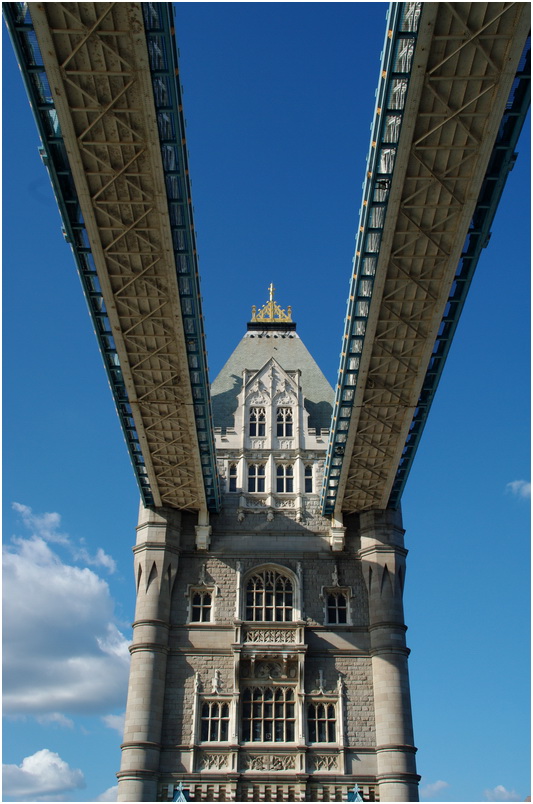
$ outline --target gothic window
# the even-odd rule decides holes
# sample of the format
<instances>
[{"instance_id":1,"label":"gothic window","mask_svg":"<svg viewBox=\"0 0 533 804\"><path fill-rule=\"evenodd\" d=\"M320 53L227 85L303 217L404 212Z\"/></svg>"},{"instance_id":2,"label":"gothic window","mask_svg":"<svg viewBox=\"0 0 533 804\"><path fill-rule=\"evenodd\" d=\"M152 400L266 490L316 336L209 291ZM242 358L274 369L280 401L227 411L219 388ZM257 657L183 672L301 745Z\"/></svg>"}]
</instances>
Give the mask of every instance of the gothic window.
<instances>
[{"instance_id":1,"label":"gothic window","mask_svg":"<svg viewBox=\"0 0 533 804\"><path fill-rule=\"evenodd\" d=\"M290 464L278 464L276 468L276 491L279 493L293 493L293 466Z\"/></svg>"},{"instance_id":2,"label":"gothic window","mask_svg":"<svg viewBox=\"0 0 533 804\"><path fill-rule=\"evenodd\" d=\"M291 622L293 615L293 585L289 578L272 570L263 570L252 575L249 579L246 586L246 620L258 622Z\"/></svg>"},{"instance_id":3,"label":"gothic window","mask_svg":"<svg viewBox=\"0 0 533 804\"><path fill-rule=\"evenodd\" d=\"M250 464L248 468L248 492L265 492L265 464Z\"/></svg>"},{"instance_id":4,"label":"gothic window","mask_svg":"<svg viewBox=\"0 0 533 804\"><path fill-rule=\"evenodd\" d=\"M237 465L233 463L229 467L229 492L237 492Z\"/></svg>"},{"instance_id":5,"label":"gothic window","mask_svg":"<svg viewBox=\"0 0 533 804\"><path fill-rule=\"evenodd\" d=\"M313 465L306 465L304 471L304 489L305 493L313 493Z\"/></svg>"},{"instance_id":6,"label":"gothic window","mask_svg":"<svg viewBox=\"0 0 533 804\"><path fill-rule=\"evenodd\" d=\"M249 423L249 435L252 437L265 437L266 417L265 408L253 407L250 408Z\"/></svg>"},{"instance_id":7,"label":"gothic window","mask_svg":"<svg viewBox=\"0 0 533 804\"><path fill-rule=\"evenodd\" d=\"M327 620L327 624L343 624L347 623L348 605L348 601L346 592L340 591L329 591L326 596L327 608L326 606Z\"/></svg>"},{"instance_id":8,"label":"gothic window","mask_svg":"<svg viewBox=\"0 0 533 804\"><path fill-rule=\"evenodd\" d=\"M292 408L288 407L277 407L277 437L293 437L293 419Z\"/></svg>"},{"instance_id":9,"label":"gothic window","mask_svg":"<svg viewBox=\"0 0 533 804\"><path fill-rule=\"evenodd\" d=\"M245 689L242 696L242 741L261 742L290 742L295 740L295 699L293 687L254 687Z\"/></svg>"},{"instance_id":10,"label":"gothic window","mask_svg":"<svg viewBox=\"0 0 533 804\"><path fill-rule=\"evenodd\" d=\"M307 717L309 742L336 742L336 720L335 705L331 703L314 703L307 706Z\"/></svg>"},{"instance_id":11,"label":"gothic window","mask_svg":"<svg viewBox=\"0 0 533 804\"><path fill-rule=\"evenodd\" d=\"M212 608L212 590L194 589L190 591L191 593L190 622L211 622Z\"/></svg>"},{"instance_id":12,"label":"gothic window","mask_svg":"<svg viewBox=\"0 0 533 804\"><path fill-rule=\"evenodd\" d=\"M229 729L229 704L217 701L206 701L202 704L201 713L201 741L227 741Z\"/></svg>"}]
</instances>

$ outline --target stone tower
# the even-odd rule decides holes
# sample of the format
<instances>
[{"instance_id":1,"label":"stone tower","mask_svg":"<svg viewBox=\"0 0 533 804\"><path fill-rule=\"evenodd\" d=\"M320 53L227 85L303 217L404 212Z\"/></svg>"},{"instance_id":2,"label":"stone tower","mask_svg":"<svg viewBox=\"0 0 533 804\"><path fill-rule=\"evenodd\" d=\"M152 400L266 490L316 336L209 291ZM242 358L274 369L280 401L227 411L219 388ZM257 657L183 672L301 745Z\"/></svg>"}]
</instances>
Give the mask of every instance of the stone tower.
<instances>
[{"instance_id":1,"label":"stone tower","mask_svg":"<svg viewBox=\"0 0 533 804\"><path fill-rule=\"evenodd\" d=\"M418 801L402 599L406 555L400 512L373 510L338 521L321 516L319 502L334 392L298 336L292 317L275 303L271 285L269 301L258 313L254 307L247 332L211 387L218 463L223 493L222 512L202 522L193 514L167 509L141 509L135 555L137 603L119 793L120 801L345 801L357 795L368 801Z\"/></svg>"}]
</instances>

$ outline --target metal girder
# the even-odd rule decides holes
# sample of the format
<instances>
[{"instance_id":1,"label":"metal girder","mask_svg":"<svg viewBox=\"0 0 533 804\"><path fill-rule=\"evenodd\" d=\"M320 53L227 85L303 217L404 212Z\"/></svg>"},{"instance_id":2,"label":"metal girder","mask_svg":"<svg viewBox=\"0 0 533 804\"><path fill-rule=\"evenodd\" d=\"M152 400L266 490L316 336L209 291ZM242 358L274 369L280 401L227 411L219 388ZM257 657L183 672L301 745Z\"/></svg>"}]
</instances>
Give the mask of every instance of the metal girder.
<instances>
[{"instance_id":1,"label":"metal girder","mask_svg":"<svg viewBox=\"0 0 533 804\"><path fill-rule=\"evenodd\" d=\"M47 73L40 75L39 93L32 98L61 211L71 239L145 503L197 510L218 509L218 490L194 230L182 109L170 3L91 3L28 3L31 20L14 11L11 23L12 37L19 42L19 53L32 46ZM41 65L25 58L27 86ZM44 101L47 116L44 126L39 114ZM57 151L69 156L62 163ZM33 30L39 47L33 47Z\"/></svg>"},{"instance_id":2,"label":"metal girder","mask_svg":"<svg viewBox=\"0 0 533 804\"><path fill-rule=\"evenodd\" d=\"M403 3L391 7L358 237L322 499L324 513L354 512L398 503L414 449L406 449L414 430L418 437L428 412L430 397L424 395L454 288L462 254L517 71L529 29L529 5L524 3ZM447 328L447 349L453 333Z\"/></svg>"}]
</instances>

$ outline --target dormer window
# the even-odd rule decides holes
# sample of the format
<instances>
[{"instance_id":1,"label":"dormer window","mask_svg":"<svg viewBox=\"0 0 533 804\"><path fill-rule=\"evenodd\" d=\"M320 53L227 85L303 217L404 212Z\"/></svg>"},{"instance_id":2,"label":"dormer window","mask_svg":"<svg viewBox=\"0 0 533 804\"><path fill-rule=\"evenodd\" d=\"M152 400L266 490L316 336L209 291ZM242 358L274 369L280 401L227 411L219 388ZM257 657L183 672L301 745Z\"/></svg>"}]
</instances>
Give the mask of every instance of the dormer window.
<instances>
[{"instance_id":1,"label":"dormer window","mask_svg":"<svg viewBox=\"0 0 533 804\"><path fill-rule=\"evenodd\" d=\"M292 408L288 407L277 407L277 437L280 438L293 436L293 417Z\"/></svg>"},{"instance_id":2,"label":"dormer window","mask_svg":"<svg viewBox=\"0 0 533 804\"><path fill-rule=\"evenodd\" d=\"M276 489L277 493L292 493L293 491L294 480L293 475L293 468L292 464L278 464L276 468Z\"/></svg>"},{"instance_id":3,"label":"dormer window","mask_svg":"<svg viewBox=\"0 0 533 804\"><path fill-rule=\"evenodd\" d=\"M249 437L264 437L266 429L266 415L265 408L255 407L250 408L249 423Z\"/></svg>"},{"instance_id":4,"label":"dormer window","mask_svg":"<svg viewBox=\"0 0 533 804\"><path fill-rule=\"evenodd\" d=\"M254 464L256 463L248 465L248 492L252 493L255 492L265 492L265 464Z\"/></svg>"}]
</instances>

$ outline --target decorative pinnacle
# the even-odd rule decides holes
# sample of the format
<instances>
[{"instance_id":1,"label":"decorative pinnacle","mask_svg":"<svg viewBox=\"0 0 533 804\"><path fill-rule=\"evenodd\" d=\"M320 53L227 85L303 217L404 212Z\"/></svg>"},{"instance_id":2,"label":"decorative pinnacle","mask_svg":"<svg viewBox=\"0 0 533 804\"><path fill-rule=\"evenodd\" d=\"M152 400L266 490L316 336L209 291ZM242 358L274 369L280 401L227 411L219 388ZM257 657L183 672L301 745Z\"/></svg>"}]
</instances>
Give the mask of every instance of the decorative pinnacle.
<instances>
[{"instance_id":1,"label":"decorative pinnacle","mask_svg":"<svg viewBox=\"0 0 533 804\"><path fill-rule=\"evenodd\" d=\"M274 299L274 294L275 288L272 282L269 287L269 301L257 312L256 305L252 306L252 322L283 322L292 323L292 306L287 306L287 312L278 305Z\"/></svg>"}]
</instances>

